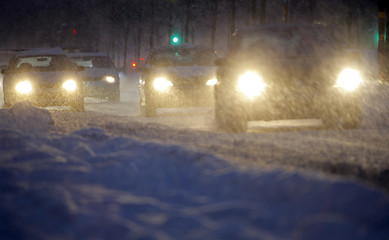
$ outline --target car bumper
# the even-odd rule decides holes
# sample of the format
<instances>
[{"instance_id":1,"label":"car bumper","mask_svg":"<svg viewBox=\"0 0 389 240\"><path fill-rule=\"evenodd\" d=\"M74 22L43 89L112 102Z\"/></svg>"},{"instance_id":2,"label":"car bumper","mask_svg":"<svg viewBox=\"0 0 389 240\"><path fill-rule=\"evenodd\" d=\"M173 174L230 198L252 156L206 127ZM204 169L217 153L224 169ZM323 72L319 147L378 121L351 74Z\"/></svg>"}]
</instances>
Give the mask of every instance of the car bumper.
<instances>
[{"instance_id":1,"label":"car bumper","mask_svg":"<svg viewBox=\"0 0 389 240\"><path fill-rule=\"evenodd\" d=\"M154 90L150 91L150 92L146 98L150 99L154 103L156 107L208 107L213 106L213 93L214 89L213 86L204 86L200 87L173 87L163 92L159 92Z\"/></svg>"},{"instance_id":2,"label":"car bumper","mask_svg":"<svg viewBox=\"0 0 389 240\"><path fill-rule=\"evenodd\" d=\"M339 114L344 110L352 106L360 106L360 94L358 91L352 92L346 92L334 89L329 91L319 93L315 92L280 94L265 94L254 99L249 99L242 96L235 98L235 108L244 112L249 120L264 120L287 119L318 118L326 117L329 115Z\"/></svg>"},{"instance_id":3,"label":"car bumper","mask_svg":"<svg viewBox=\"0 0 389 240\"><path fill-rule=\"evenodd\" d=\"M29 101L33 104L37 106L43 106L41 107L50 106L64 106L69 105L74 102L80 100L78 99L83 98L82 92L68 92L64 90L60 89L39 89L29 94L8 93L7 96L11 104L22 101Z\"/></svg>"}]
</instances>

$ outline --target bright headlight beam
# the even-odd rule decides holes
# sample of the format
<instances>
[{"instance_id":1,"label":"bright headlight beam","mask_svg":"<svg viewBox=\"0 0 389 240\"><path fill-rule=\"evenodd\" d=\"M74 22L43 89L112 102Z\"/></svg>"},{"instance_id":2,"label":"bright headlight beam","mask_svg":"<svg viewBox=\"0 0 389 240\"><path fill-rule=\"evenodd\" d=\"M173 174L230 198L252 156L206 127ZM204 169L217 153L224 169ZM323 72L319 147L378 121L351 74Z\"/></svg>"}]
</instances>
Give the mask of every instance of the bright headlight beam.
<instances>
[{"instance_id":1,"label":"bright headlight beam","mask_svg":"<svg viewBox=\"0 0 389 240\"><path fill-rule=\"evenodd\" d=\"M208 86L213 86L217 84L217 79L215 78L211 79L209 79L206 84Z\"/></svg>"},{"instance_id":2,"label":"bright headlight beam","mask_svg":"<svg viewBox=\"0 0 389 240\"><path fill-rule=\"evenodd\" d=\"M170 81L165 78L161 78L163 77L159 78L156 78L154 81L153 85L156 90L161 91L165 91L170 87L174 85Z\"/></svg>"},{"instance_id":3,"label":"bright headlight beam","mask_svg":"<svg viewBox=\"0 0 389 240\"><path fill-rule=\"evenodd\" d=\"M336 83L336 87L339 87L347 91L353 91L360 85L363 80L358 70L347 68L349 69L344 69L339 75Z\"/></svg>"},{"instance_id":4,"label":"bright headlight beam","mask_svg":"<svg viewBox=\"0 0 389 240\"><path fill-rule=\"evenodd\" d=\"M246 95L247 97L252 98L258 96L265 90L266 86L262 79L257 73L253 72L246 72L246 73L240 76L238 80L238 84L237 86L239 91Z\"/></svg>"},{"instance_id":5,"label":"bright headlight beam","mask_svg":"<svg viewBox=\"0 0 389 240\"><path fill-rule=\"evenodd\" d=\"M18 93L28 94L29 93L32 91L32 86L30 82L28 81L22 81L17 84L15 88Z\"/></svg>"},{"instance_id":6,"label":"bright headlight beam","mask_svg":"<svg viewBox=\"0 0 389 240\"><path fill-rule=\"evenodd\" d=\"M115 78L111 76L107 76L106 75L105 80L110 83L114 83L115 82Z\"/></svg>"},{"instance_id":7,"label":"bright headlight beam","mask_svg":"<svg viewBox=\"0 0 389 240\"><path fill-rule=\"evenodd\" d=\"M64 89L71 92L76 90L77 86L77 84L74 80L70 79L70 80L65 81L62 86Z\"/></svg>"}]
</instances>

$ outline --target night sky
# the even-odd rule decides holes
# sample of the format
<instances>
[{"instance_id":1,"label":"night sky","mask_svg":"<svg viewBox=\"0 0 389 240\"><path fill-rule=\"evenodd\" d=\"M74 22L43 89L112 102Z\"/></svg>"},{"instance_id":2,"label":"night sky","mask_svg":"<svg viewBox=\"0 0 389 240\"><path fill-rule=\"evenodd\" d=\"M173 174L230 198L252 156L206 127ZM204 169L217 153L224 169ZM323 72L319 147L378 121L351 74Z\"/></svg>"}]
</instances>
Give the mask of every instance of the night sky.
<instances>
[{"instance_id":1,"label":"night sky","mask_svg":"<svg viewBox=\"0 0 389 240\"><path fill-rule=\"evenodd\" d=\"M56 46L85 46L109 53L113 57L119 58L126 48L130 58L147 53L150 48L167 44L169 30L172 26L184 32L188 15L190 19L187 29L188 43L209 45L211 41L211 23L216 1L200 0L94 0L12 0L14 1L0 1L0 51L8 50L16 48ZM349 0L289 0L289 21L296 22L309 22L309 2L314 2L313 15L314 21L338 28L339 35L343 38L349 17L347 5ZM351 29L355 42L369 48L376 48L375 36L377 32L377 1L361 0L351 2ZM217 6L216 39L216 49L221 50L226 49L228 37L231 33L230 27L231 5L232 0L220 0ZM251 21L253 0L236 0L235 29L247 27ZM266 0L266 23L277 23L282 22L282 14L283 0ZM257 24L261 18L262 0L256 0ZM191 5L188 14L187 4Z\"/></svg>"}]
</instances>

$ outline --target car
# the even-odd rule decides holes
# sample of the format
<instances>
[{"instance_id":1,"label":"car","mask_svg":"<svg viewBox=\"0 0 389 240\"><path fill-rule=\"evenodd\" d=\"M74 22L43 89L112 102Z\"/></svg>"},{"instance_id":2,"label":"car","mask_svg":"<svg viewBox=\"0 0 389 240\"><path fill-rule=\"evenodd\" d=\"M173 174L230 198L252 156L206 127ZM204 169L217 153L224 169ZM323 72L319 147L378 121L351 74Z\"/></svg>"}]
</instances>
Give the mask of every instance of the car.
<instances>
[{"instance_id":1,"label":"car","mask_svg":"<svg viewBox=\"0 0 389 240\"><path fill-rule=\"evenodd\" d=\"M225 57L217 60L218 69L214 95L214 102L215 122L220 129L235 132L246 132L249 121L263 121L293 119L321 119L324 127L329 128L359 128L361 120L361 91L364 79L361 69L360 56L354 51L347 51L342 42L334 37L329 28L319 24L272 24L254 27L235 33Z\"/></svg>"},{"instance_id":2,"label":"car","mask_svg":"<svg viewBox=\"0 0 389 240\"><path fill-rule=\"evenodd\" d=\"M215 64L216 54L212 48L188 45L168 46L155 49L150 53L144 66L141 70L139 85L140 103L141 115L149 117L157 116L157 108L175 108L198 107L213 107L213 88L216 83L216 70L217 68Z\"/></svg>"},{"instance_id":3,"label":"car","mask_svg":"<svg viewBox=\"0 0 389 240\"><path fill-rule=\"evenodd\" d=\"M81 66L85 69L82 73L83 80L84 84L84 96L87 97L106 99L110 102L120 102L120 79L119 74L113 63L111 59L107 54L100 52L95 52L81 51L65 49L69 58L75 63L79 66Z\"/></svg>"},{"instance_id":4,"label":"car","mask_svg":"<svg viewBox=\"0 0 389 240\"><path fill-rule=\"evenodd\" d=\"M72 62L61 48L43 48L41 49L28 49L15 51L11 57L6 68L2 68L3 80L4 106L8 108L21 101L28 101L37 106L47 107L48 106L70 106L73 111L84 111L84 102L82 81L79 77L79 73L82 69Z\"/></svg>"}]
</instances>

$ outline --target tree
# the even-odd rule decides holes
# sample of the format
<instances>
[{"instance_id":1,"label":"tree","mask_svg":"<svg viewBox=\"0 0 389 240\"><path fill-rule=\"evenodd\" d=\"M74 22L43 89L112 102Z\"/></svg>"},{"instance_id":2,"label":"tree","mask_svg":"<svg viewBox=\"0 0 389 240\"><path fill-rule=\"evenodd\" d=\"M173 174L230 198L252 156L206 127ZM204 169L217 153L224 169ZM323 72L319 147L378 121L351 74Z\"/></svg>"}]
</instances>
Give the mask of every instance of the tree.
<instances>
[{"instance_id":1,"label":"tree","mask_svg":"<svg viewBox=\"0 0 389 240\"><path fill-rule=\"evenodd\" d=\"M218 9L219 4L219 0L215 0L212 12L211 30L211 45L212 49L215 49L215 43L216 33Z\"/></svg>"}]
</instances>

